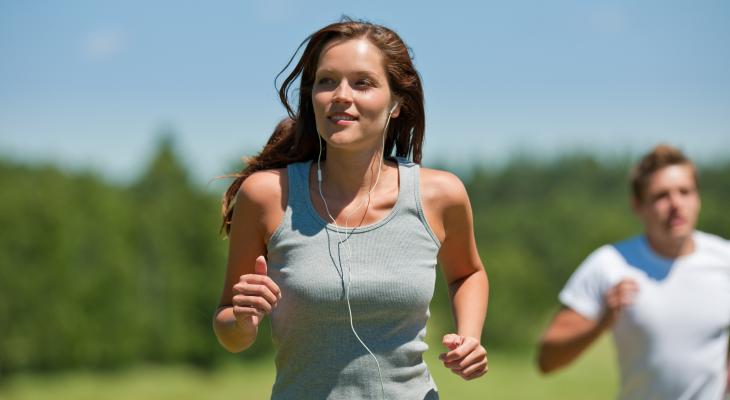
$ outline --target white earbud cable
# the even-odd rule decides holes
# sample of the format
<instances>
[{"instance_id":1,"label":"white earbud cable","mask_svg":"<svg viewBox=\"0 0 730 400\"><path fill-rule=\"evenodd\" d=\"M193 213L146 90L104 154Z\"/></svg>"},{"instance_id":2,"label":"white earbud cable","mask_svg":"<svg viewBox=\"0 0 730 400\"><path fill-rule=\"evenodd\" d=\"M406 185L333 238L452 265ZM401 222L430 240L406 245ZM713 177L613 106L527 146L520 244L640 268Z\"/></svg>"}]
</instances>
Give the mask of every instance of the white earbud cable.
<instances>
[{"instance_id":1,"label":"white earbud cable","mask_svg":"<svg viewBox=\"0 0 730 400\"><path fill-rule=\"evenodd\" d=\"M349 217L361 208L363 201L361 200L355 209L346 214L344 230L343 234L345 238L341 235L340 228L335 219L330 212L328 205L322 191L322 175L321 166L322 144L322 139L318 134L319 152L317 162L317 175L319 195L324 205L326 213L334 225L338 238L338 249L346 246L347 252L346 263L348 276L345 293L351 330L359 342L375 361L377 367L380 380L382 398L386 399L384 387L384 382L381 367L379 361L375 355L360 337L354 327L352 311L349 294L352 281L352 270L350 260L352 253L349 238L352 234L351 231L348 236L349 224ZM385 141L391 116L396 107L394 106L390 113L388 114L384 130L378 169L375 181L367 193L366 212L370 202L370 195L378 184L383 165ZM340 267L343 274L342 261Z\"/></svg>"}]
</instances>

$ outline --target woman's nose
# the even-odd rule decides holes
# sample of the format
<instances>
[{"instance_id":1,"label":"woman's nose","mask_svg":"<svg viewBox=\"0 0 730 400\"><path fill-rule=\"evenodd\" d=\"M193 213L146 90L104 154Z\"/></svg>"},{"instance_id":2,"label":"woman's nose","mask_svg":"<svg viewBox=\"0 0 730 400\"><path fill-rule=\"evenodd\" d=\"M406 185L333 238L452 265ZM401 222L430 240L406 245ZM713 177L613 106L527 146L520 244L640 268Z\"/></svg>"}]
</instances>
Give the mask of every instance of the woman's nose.
<instances>
[{"instance_id":1,"label":"woman's nose","mask_svg":"<svg viewBox=\"0 0 730 400\"><path fill-rule=\"evenodd\" d=\"M348 103L352 101L352 91L347 81L343 79L339 83L339 84L335 89L333 93L333 102L348 102Z\"/></svg>"}]
</instances>

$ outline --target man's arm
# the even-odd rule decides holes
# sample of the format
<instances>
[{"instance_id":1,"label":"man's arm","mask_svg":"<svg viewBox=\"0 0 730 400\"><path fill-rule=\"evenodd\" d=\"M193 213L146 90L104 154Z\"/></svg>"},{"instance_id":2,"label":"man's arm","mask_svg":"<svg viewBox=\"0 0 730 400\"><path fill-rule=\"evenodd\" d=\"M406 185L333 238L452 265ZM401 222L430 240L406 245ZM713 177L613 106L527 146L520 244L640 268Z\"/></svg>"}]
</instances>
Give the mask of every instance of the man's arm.
<instances>
[{"instance_id":1,"label":"man's arm","mask_svg":"<svg viewBox=\"0 0 730 400\"><path fill-rule=\"evenodd\" d=\"M575 359L587 348L606 330L611 328L625 306L631 304L634 296L638 289L636 282L630 279L624 279L607 291L604 297L605 305L605 312L599 320L595 321L585 317L569 307L564 307L556 314L539 343L537 364L541 373L549 373L567 365Z\"/></svg>"},{"instance_id":2,"label":"man's arm","mask_svg":"<svg viewBox=\"0 0 730 400\"><path fill-rule=\"evenodd\" d=\"M595 321L589 319L569 308L563 307L556 315L540 341L539 346L537 363L541 373L549 373L567 365L575 359L587 348L608 328L603 319Z\"/></svg>"}]
</instances>

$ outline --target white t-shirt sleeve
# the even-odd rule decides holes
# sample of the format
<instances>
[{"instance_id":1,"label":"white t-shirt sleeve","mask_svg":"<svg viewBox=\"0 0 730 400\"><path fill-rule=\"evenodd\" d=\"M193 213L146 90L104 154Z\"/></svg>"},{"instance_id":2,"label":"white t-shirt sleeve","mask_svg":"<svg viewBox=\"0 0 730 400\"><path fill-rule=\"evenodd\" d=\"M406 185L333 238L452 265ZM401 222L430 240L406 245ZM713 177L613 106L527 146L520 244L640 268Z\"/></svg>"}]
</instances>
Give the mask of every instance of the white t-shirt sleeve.
<instances>
[{"instance_id":1,"label":"white t-shirt sleeve","mask_svg":"<svg viewBox=\"0 0 730 400\"><path fill-rule=\"evenodd\" d=\"M603 296L608 287L608 278L606 272L606 267L612 257L613 246L603 246L595 251L587 257L571 276L559 295L559 300L563 305L572 309L588 319L595 320L599 319L603 312L604 306Z\"/></svg>"}]
</instances>

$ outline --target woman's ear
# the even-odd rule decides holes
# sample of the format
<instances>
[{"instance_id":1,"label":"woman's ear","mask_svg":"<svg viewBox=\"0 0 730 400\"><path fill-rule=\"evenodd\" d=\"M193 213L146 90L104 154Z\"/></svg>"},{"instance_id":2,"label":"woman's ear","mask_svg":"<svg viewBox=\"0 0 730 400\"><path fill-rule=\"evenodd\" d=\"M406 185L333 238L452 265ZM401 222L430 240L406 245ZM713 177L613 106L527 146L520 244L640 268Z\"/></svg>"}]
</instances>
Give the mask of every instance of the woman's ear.
<instances>
[{"instance_id":1,"label":"woman's ear","mask_svg":"<svg viewBox=\"0 0 730 400\"><path fill-rule=\"evenodd\" d=\"M389 113L391 118L397 118L400 112L401 100L399 97L395 97L393 105L391 106L390 113Z\"/></svg>"}]
</instances>

